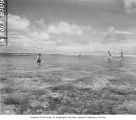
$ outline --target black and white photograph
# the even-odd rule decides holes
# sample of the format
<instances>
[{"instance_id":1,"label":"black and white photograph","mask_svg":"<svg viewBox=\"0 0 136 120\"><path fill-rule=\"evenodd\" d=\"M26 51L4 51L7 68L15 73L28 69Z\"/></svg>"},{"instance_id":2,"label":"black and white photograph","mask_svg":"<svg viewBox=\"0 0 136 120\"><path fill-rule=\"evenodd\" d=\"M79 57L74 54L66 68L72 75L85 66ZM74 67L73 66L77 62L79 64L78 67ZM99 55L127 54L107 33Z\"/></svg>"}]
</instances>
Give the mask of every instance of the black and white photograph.
<instances>
[{"instance_id":1,"label":"black and white photograph","mask_svg":"<svg viewBox=\"0 0 136 120\"><path fill-rule=\"evenodd\" d=\"M0 115L106 115L136 115L136 0L0 0L0 79ZM5 9L4 6L4 1L5 3Z\"/></svg>"}]
</instances>

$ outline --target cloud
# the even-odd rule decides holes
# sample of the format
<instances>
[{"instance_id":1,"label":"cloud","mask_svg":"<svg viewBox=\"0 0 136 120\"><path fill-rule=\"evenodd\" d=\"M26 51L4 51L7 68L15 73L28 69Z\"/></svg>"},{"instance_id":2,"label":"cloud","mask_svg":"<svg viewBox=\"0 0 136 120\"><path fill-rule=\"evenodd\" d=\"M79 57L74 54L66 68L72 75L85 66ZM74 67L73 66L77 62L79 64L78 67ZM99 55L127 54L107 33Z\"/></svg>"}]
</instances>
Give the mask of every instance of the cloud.
<instances>
[{"instance_id":1,"label":"cloud","mask_svg":"<svg viewBox=\"0 0 136 120\"><path fill-rule=\"evenodd\" d=\"M63 33L57 26L51 25L49 26L48 26L47 30L49 33L58 34L62 34Z\"/></svg>"},{"instance_id":2,"label":"cloud","mask_svg":"<svg viewBox=\"0 0 136 120\"><path fill-rule=\"evenodd\" d=\"M35 40L39 41L40 43L40 40L45 40L50 39L50 35L46 32L42 31L40 32L34 32L29 34L29 37L34 39Z\"/></svg>"},{"instance_id":3,"label":"cloud","mask_svg":"<svg viewBox=\"0 0 136 120\"><path fill-rule=\"evenodd\" d=\"M47 32L55 34L59 34L74 35L81 35L82 33L82 29L81 31L80 27L75 24L70 24L66 22L62 21L61 20L58 24L54 25L49 25L47 28Z\"/></svg>"},{"instance_id":4,"label":"cloud","mask_svg":"<svg viewBox=\"0 0 136 120\"><path fill-rule=\"evenodd\" d=\"M112 26L111 26L107 28L106 33L105 31L103 38L104 36L103 44L116 42L115 32L115 28Z\"/></svg>"},{"instance_id":5,"label":"cloud","mask_svg":"<svg viewBox=\"0 0 136 120\"><path fill-rule=\"evenodd\" d=\"M122 44L123 46L124 43L129 45L129 44L133 43L134 45L136 43L135 38L136 40L136 33L135 29L121 30L119 30L115 28L112 26L108 28L106 32L105 30L103 42L101 43L106 44L114 44L114 43L118 44Z\"/></svg>"},{"instance_id":6,"label":"cloud","mask_svg":"<svg viewBox=\"0 0 136 120\"><path fill-rule=\"evenodd\" d=\"M29 27L30 23L28 19L26 18L20 17L22 16L16 15L8 14L8 22L9 30L25 30Z\"/></svg>"},{"instance_id":7,"label":"cloud","mask_svg":"<svg viewBox=\"0 0 136 120\"><path fill-rule=\"evenodd\" d=\"M33 51L39 51L43 52L50 51L53 53L59 52L60 53L64 52L64 54L69 52L72 53L79 53L79 51L88 53L90 52L111 50L118 51L121 49L133 50L136 42L134 41L136 38L136 29L120 30L117 29L113 26L109 26L105 31L104 29L92 28L90 24L86 25L79 25L75 23L70 23L66 21L61 21L47 24L44 20L45 19L35 20L37 21L31 23L31 27L30 25L30 21L26 18L16 15L9 14L9 25L11 32L10 30L11 35L9 35L9 39L10 41L11 47L18 46L22 47L24 49L22 50L28 49L27 53L28 52ZM18 48L19 47L15 47L15 49Z\"/></svg>"},{"instance_id":8,"label":"cloud","mask_svg":"<svg viewBox=\"0 0 136 120\"><path fill-rule=\"evenodd\" d=\"M44 19L39 19L41 20L36 20L36 24L40 26L38 27L46 28L47 25L45 24Z\"/></svg>"},{"instance_id":9,"label":"cloud","mask_svg":"<svg viewBox=\"0 0 136 120\"><path fill-rule=\"evenodd\" d=\"M26 43L24 43L23 46L26 47L31 47L31 45Z\"/></svg>"},{"instance_id":10,"label":"cloud","mask_svg":"<svg viewBox=\"0 0 136 120\"><path fill-rule=\"evenodd\" d=\"M124 0L124 3L126 11L128 14L136 13L136 0Z\"/></svg>"},{"instance_id":11,"label":"cloud","mask_svg":"<svg viewBox=\"0 0 136 120\"><path fill-rule=\"evenodd\" d=\"M118 30L114 32L117 34L121 34L128 35L136 35L136 32L128 31L122 31Z\"/></svg>"}]
</instances>

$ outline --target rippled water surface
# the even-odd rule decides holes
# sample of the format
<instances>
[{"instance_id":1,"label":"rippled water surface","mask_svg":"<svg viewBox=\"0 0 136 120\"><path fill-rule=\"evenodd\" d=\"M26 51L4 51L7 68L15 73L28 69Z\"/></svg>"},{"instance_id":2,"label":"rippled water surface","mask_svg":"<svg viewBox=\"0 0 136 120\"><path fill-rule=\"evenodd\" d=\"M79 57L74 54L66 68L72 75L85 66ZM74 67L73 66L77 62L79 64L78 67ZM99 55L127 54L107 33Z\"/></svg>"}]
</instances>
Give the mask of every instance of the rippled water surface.
<instances>
[{"instance_id":1,"label":"rippled water surface","mask_svg":"<svg viewBox=\"0 0 136 120\"><path fill-rule=\"evenodd\" d=\"M1 100L0 98L1 106L1 114L135 114L136 112L136 57L126 57L124 62L120 62L120 57L113 57L112 64L108 63L106 56L85 56L79 57L75 56L53 55L42 55L42 62L39 67L36 63L37 55L0 55L0 86Z\"/></svg>"}]
</instances>

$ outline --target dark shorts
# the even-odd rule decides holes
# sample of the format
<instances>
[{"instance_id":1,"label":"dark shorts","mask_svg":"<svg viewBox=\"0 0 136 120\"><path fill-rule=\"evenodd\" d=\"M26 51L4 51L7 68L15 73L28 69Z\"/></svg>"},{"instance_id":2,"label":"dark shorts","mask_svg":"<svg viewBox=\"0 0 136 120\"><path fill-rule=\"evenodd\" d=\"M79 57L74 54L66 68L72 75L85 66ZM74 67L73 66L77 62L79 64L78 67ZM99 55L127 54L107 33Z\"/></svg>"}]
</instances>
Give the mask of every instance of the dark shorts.
<instances>
[{"instance_id":1,"label":"dark shorts","mask_svg":"<svg viewBox=\"0 0 136 120\"><path fill-rule=\"evenodd\" d=\"M41 60L37 60L37 63L41 63Z\"/></svg>"}]
</instances>

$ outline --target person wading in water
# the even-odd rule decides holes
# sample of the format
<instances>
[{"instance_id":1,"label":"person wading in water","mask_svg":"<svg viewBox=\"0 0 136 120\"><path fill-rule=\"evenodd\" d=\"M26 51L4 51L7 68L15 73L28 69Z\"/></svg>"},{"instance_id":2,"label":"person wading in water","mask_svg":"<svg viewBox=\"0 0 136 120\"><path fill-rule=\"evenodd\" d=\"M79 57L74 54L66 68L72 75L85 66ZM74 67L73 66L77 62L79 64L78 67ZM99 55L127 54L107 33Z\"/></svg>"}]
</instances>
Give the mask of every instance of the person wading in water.
<instances>
[{"instance_id":1,"label":"person wading in water","mask_svg":"<svg viewBox=\"0 0 136 120\"><path fill-rule=\"evenodd\" d=\"M120 62L124 61L124 56L122 51L120 57L121 57Z\"/></svg>"},{"instance_id":2,"label":"person wading in water","mask_svg":"<svg viewBox=\"0 0 136 120\"><path fill-rule=\"evenodd\" d=\"M39 66L41 63L41 54L38 54L37 63Z\"/></svg>"},{"instance_id":3,"label":"person wading in water","mask_svg":"<svg viewBox=\"0 0 136 120\"><path fill-rule=\"evenodd\" d=\"M111 53L112 52L108 51L108 56L109 54L108 59L109 63L111 63Z\"/></svg>"}]
</instances>

